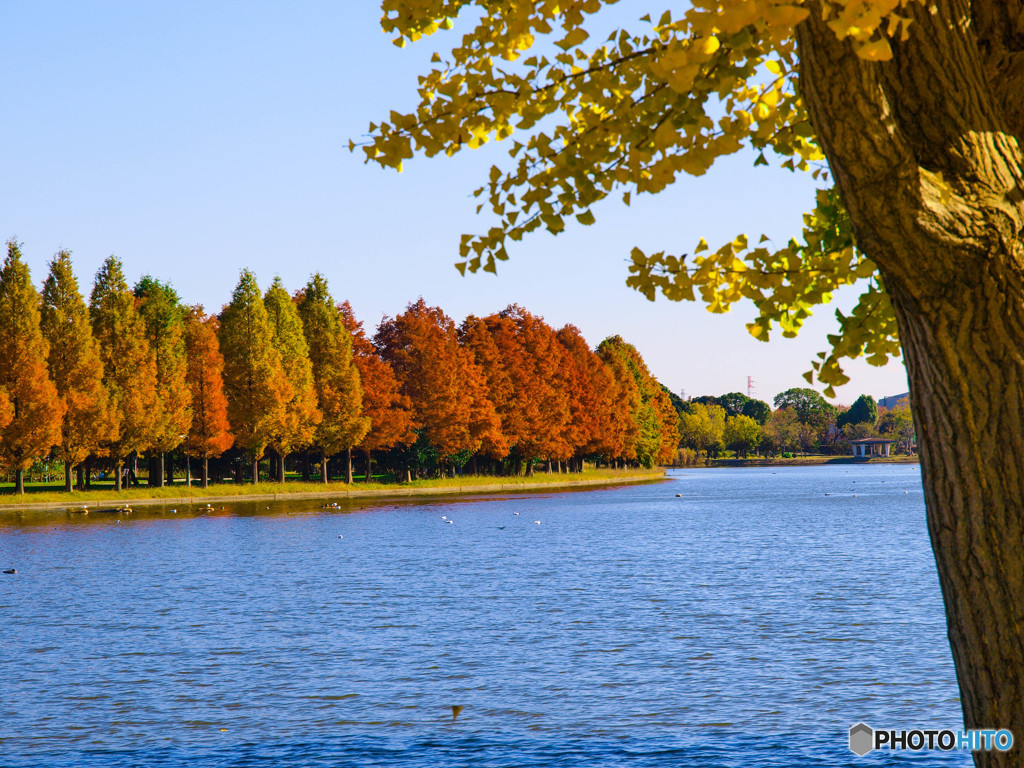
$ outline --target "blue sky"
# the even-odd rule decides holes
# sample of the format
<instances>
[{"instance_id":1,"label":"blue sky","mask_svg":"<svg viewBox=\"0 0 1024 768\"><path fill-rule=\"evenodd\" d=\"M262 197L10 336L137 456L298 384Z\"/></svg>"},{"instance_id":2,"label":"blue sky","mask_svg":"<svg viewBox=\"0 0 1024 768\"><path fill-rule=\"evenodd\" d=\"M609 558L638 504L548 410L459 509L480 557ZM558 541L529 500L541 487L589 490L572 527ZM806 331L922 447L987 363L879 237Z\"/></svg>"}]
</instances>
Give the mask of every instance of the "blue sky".
<instances>
[{"instance_id":1,"label":"blue sky","mask_svg":"<svg viewBox=\"0 0 1024 768\"><path fill-rule=\"evenodd\" d=\"M750 375L763 399L804 382L801 375L835 329L834 308L850 309L856 294L839 294L833 306L822 308L797 339L757 343L744 329L751 307L713 316L700 305L646 300L625 286L630 247L686 253L703 235L712 245L744 232L782 242L798 230L801 214L814 199L811 178L775 169L753 168L751 155L729 157L700 179L686 178L656 197L636 198L629 209L611 199L597 209L594 227L570 226L558 238L542 232L519 244L497 275L459 276L453 267L460 235L491 226L469 194L504 157L500 143L450 159L412 160L401 175L364 164L346 145L365 134L369 122L414 104L416 78L445 36L398 50L378 28L379 6L365 0L354 2L0 3L5 55L0 90L5 115L0 124L0 235L19 239L38 284L55 250L69 248L86 295L101 261L112 252L123 261L130 281L147 273L172 283L185 300L216 312L229 297L242 267L252 268L264 287L278 274L291 290L303 286L313 271L324 273L337 300L348 299L368 328L422 295L460 321L466 314L488 314L516 301L556 326L574 322L593 345L616 332L638 347L654 374L672 389L693 395L743 390ZM847 368L853 382L839 391L839 402L851 403L862 391L878 397L906 391L906 374L898 361L880 369L854 362Z\"/></svg>"}]
</instances>

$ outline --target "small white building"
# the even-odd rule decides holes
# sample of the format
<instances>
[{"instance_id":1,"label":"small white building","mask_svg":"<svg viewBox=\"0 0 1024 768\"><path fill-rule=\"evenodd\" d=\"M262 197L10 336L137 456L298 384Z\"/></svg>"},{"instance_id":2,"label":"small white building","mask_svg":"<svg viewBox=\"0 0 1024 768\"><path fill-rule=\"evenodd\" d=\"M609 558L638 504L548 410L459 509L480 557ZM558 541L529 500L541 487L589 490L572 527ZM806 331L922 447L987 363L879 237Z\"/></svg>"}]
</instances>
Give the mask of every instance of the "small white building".
<instances>
[{"instance_id":1,"label":"small white building","mask_svg":"<svg viewBox=\"0 0 1024 768\"><path fill-rule=\"evenodd\" d=\"M882 456L889 457L891 446L895 441L887 438L865 438L851 441L854 456L859 457Z\"/></svg>"}]
</instances>

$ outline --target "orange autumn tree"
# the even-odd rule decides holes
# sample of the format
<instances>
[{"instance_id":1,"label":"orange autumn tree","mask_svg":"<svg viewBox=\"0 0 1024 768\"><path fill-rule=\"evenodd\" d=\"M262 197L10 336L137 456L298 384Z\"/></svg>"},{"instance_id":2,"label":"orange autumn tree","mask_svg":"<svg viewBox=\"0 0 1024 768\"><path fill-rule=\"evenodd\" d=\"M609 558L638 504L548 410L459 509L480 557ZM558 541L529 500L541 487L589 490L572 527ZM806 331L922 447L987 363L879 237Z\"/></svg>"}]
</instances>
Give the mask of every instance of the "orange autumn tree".
<instances>
[{"instance_id":1,"label":"orange autumn tree","mask_svg":"<svg viewBox=\"0 0 1024 768\"><path fill-rule=\"evenodd\" d=\"M97 273L90 299L90 318L103 365L104 381L119 428L107 445L115 465L115 490L122 490L122 464L131 454L141 452L154 444L156 426L160 417L156 357L147 340L144 323L138 312L136 299L126 281L120 261L110 255Z\"/></svg>"},{"instance_id":2,"label":"orange autumn tree","mask_svg":"<svg viewBox=\"0 0 1024 768\"><path fill-rule=\"evenodd\" d=\"M208 488L209 459L218 457L233 444L234 438L230 433L223 379L224 361L218 340L218 320L214 317L206 317L202 307L197 305L189 308L184 321L184 339L187 363L186 382L191 394L192 417L186 443L186 447L190 455L201 460L201 487Z\"/></svg>"},{"instance_id":3,"label":"orange autumn tree","mask_svg":"<svg viewBox=\"0 0 1024 768\"><path fill-rule=\"evenodd\" d=\"M394 370L402 393L410 398L421 441L436 452L439 465L458 466L482 448L496 448L500 434L500 421L487 394L483 373L473 360L470 352L460 346L454 322L440 308L430 307L421 299L408 306L404 314L382 320L374 339L375 345Z\"/></svg>"},{"instance_id":4,"label":"orange autumn tree","mask_svg":"<svg viewBox=\"0 0 1024 768\"><path fill-rule=\"evenodd\" d=\"M229 304L225 306L220 317L219 341L224 360L224 390L228 404L228 414L236 444L248 452L251 460L251 475L253 483L259 483L259 461L286 417L285 406L292 396L291 387L281 363L281 355L275 347L266 309L254 273L244 269Z\"/></svg>"},{"instance_id":5,"label":"orange autumn tree","mask_svg":"<svg viewBox=\"0 0 1024 768\"><path fill-rule=\"evenodd\" d=\"M46 456L52 446L60 442L60 427L64 406L49 376L46 362L49 348L40 328L39 296L31 282L29 271L22 259L19 244L10 239L7 244L7 255L0 273L0 364L0 388L6 392L7 409L0 401L0 422L6 410L12 416L0 433L0 461L15 470L15 492L24 494L24 472L38 459Z\"/></svg>"},{"instance_id":6,"label":"orange autumn tree","mask_svg":"<svg viewBox=\"0 0 1024 768\"><path fill-rule=\"evenodd\" d=\"M572 325L566 325L555 334L563 350L563 379L569 407L569 419L566 428L566 439L573 449L572 463L577 471L582 471L584 456L608 453L608 442L617 445L621 442L624 430L624 422L617 418L614 401L616 388L609 369L588 346L579 329Z\"/></svg>"},{"instance_id":7,"label":"orange autumn tree","mask_svg":"<svg viewBox=\"0 0 1024 768\"><path fill-rule=\"evenodd\" d=\"M272 434L270 445L276 455L276 480L282 484L285 480L285 460L290 453L310 445L316 436L323 415L318 405L318 393L314 383L314 375L309 348L297 307L278 276L265 293L264 302L274 345L279 353L284 374L290 386L290 396L284 398L284 417Z\"/></svg>"},{"instance_id":8,"label":"orange autumn tree","mask_svg":"<svg viewBox=\"0 0 1024 768\"><path fill-rule=\"evenodd\" d=\"M399 445L409 446L416 441L415 429L417 425L413 418L410 399L401 393L398 381L390 365L380 357L372 342L367 338L362 323L357 321L348 301L338 305L342 321L352 338L353 360L359 372L363 390L363 413L370 421L369 430L357 447L364 452L366 460L365 481L370 482L372 478L372 452L376 450L386 450Z\"/></svg>"},{"instance_id":9,"label":"orange autumn tree","mask_svg":"<svg viewBox=\"0 0 1024 768\"><path fill-rule=\"evenodd\" d=\"M565 438L565 428L569 417L567 396L562 385L562 352L552 329L540 319L518 306L512 305L501 312L479 321L471 317L463 324L462 337L464 345L473 351L475 360L484 370L495 407L501 419L501 431L516 457L517 474L521 463L525 461L527 474L532 473L534 458L566 460L572 452Z\"/></svg>"},{"instance_id":10,"label":"orange autumn tree","mask_svg":"<svg viewBox=\"0 0 1024 768\"><path fill-rule=\"evenodd\" d=\"M327 283L320 273L313 275L301 293L298 306L307 340L316 391L323 413L323 419L316 433L316 441L322 452L322 482L328 483L328 456L342 451L346 452L346 483L351 484L353 479L351 451L366 435L371 425L370 419L363 412L363 389L358 368L353 361L352 339L343 321L341 313L330 294Z\"/></svg>"},{"instance_id":11,"label":"orange autumn tree","mask_svg":"<svg viewBox=\"0 0 1024 768\"><path fill-rule=\"evenodd\" d=\"M13 405L4 387L0 385L0 430L4 429L12 420L14 413Z\"/></svg>"},{"instance_id":12,"label":"orange autumn tree","mask_svg":"<svg viewBox=\"0 0 1024 768\"><path fill-rule=\"evenodd\" d=\"M172 287L146 275L134 286L134 295L140 300L139 313L144 323L150 348L155 354L157 369L157 395L160 406L155 419L150 454L149 487L164 487L165 475L172 480L174 474L165 471L165 454L179 447L190 427L191 417L191 391L186 383L187 367L184 338L184 318L186 310L182 306L178 295Z\"/></svg>"},{"instance_id":13,"label":"orange autumn tree","mask_svg":"<svg viewBox=\"0 0 1024 768\"><path fill-rule=\"evenodd\" d=\"M604 340L599 347L599 355L609 364L616 379L626 394L626 401L631 422L622 458L636 461L645 466L651 466L659 460L669 460L679 441L678 418L667 395L657 381L651 374L636 348L617 335Z\"/></svg>"},{"instance_id":14,"label":"orange autumn tree","mask_svg":"<svg viewBox=\"0 0 1024 768\"><path fill-rule=\"evenodd\" d=\"M116 415L111 410L107 391L103 385L103 369L98 346L94 338L87 308L72 269L70 253L62 249L53 259L42 290L41 325L43 334L49 344L48 366L50 374L65 409L61 425L61 437L54 454L65 464L65 491L72 492L72 470L79 465L79 487L84 486L80 464L91 454L98 452L102 443L113 438L117 431Z\"/></svg>"}]
</instances>

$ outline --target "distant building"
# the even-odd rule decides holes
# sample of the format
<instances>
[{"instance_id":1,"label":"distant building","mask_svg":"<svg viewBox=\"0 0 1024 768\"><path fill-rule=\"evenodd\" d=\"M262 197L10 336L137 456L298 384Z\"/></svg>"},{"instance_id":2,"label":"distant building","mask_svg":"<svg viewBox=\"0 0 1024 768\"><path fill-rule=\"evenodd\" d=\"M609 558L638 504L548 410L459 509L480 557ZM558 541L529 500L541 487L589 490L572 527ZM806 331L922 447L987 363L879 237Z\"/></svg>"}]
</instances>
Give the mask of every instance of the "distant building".
<instances>
[{"instance_id":1,"label":"distant building","mask_svg":"<svg viewBox=\"0 0 1024 768\"><path fill-rule=\"evenodd\" d=\"M878 407L883 408L890 409L899 405L909 405L909 392L901 394L878 399Z\"/></svg>"},{"instance_id":2,"label":"distant building","mask_svg":"<svg viewBox=\"0 0 1024 768\"><path fill-rule=\"evenodd\" d=\"M896 441L885 438L866 438L851 441L854 456L859 457L882 456L886 457L890 456L890 447Z\"/></svg>"}]
</instances>

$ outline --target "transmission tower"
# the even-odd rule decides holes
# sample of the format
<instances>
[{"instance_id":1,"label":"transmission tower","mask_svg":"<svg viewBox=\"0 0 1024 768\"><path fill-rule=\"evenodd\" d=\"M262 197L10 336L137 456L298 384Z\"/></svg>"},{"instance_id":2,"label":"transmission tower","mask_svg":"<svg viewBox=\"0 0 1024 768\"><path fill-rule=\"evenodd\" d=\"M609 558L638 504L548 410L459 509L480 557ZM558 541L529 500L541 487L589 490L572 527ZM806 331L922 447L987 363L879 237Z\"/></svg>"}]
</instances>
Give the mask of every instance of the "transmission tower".
<instances>
[{"instance_id":1,"label":"transmission tower","mask_svg":"<svg viewBox=\"0 0 1024 768\"><path fill-rule=\"evenodd\" d=\"M756 389L756 383L751 376L747 376L747 394L748 398L752 398L753 391Z\"/></svg>"}]
</instances>

